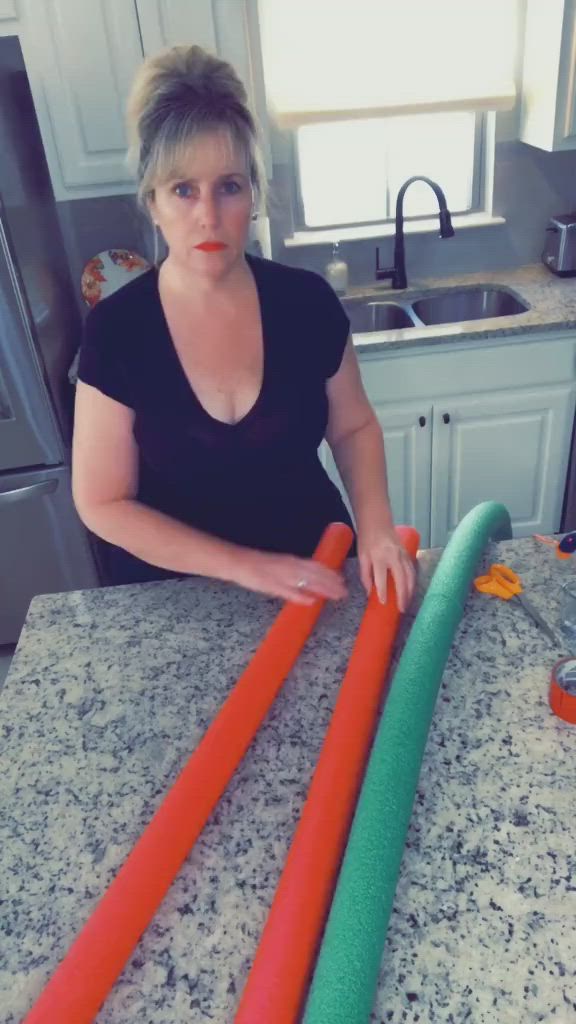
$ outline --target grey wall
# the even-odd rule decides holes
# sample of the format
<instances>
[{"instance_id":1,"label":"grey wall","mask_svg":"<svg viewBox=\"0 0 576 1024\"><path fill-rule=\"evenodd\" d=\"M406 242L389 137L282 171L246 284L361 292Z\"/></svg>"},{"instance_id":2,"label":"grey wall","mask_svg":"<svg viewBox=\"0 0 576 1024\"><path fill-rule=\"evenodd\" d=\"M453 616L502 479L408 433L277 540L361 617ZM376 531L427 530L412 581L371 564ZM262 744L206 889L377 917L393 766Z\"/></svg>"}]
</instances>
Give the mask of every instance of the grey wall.
<instances>
[{"instance_id":1,"label":"grey wall","mask_svg":"<svg viewBox=\"0 0 576 1024\"><path fill-rule=\"evenodd\" d=\"M129 248L151 260L153 256L153 238L149 223L137 205L135 196L122 195L118 196L57 202L58 216L72 278L77 306L83 316L88 310L82 298L80 287L82 272L87 261L101 251L113 248Z\"/></svg>"}]
</instances>

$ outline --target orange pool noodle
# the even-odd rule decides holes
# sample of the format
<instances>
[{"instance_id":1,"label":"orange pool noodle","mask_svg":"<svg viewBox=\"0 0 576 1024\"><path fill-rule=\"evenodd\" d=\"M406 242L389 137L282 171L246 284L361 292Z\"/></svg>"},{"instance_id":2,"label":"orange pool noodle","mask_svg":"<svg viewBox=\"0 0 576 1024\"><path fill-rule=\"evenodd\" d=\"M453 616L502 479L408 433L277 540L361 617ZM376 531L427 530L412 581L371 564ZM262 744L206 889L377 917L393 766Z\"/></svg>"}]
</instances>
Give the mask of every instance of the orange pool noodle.
<instances>
[{"instance_id":1,"label":"orange pool noodle","mask_svg":"<svg viewBox=\"0 0 576 1024\"><path fill-rule=\"evenodd\" d=\"M289 602L283 607L231 693L88 920L22 1024L90 1024L152 918L253 739L320 614L325 601L319 599L309 606ZM346 524L332 523L327 527L313 557L334 569L341 566L354 536Z\"/></svg>"},{"instance_id":2,"label":"orange pool noodle","mask_svg":"<svg viewBox=\"0 0 576 1024\"><path fill-rule=\"evenodd\" d=\"M374 587L363 617L329 728L327 732L307 798L235 1018L235 1024L295 1024L299 1017L340 865L375 727L387 669L400 619L394 583L389 575L387 604L381 605ZM410 555L415 560L419 541L418 531L409 527L398 527L397 532Z\"/></svg>"}]
</instances>

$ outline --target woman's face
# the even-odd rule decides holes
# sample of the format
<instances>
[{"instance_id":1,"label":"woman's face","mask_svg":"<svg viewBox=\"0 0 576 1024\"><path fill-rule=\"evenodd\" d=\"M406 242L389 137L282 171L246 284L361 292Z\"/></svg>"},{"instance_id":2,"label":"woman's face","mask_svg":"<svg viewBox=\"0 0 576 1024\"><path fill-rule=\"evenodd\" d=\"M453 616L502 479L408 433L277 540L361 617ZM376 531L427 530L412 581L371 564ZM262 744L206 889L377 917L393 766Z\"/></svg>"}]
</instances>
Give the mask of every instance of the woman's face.
<instances>
[{"instance_id":1,"label":"woman's face","mask_svg":"<svg viewBox=\"0 0 576 1024\"><path fill-rule=\"evenodd\" d=\"M202 133L193 140L180 171L180 175L156 187L150 208L153 219L159 225L169 250L170 260L184 269L213 278L220 278L243 256L252 212L252 189L245 152L223 131ZM201 247L207 243L213 243L206 248Z\"/></svg>"}]
</instances>

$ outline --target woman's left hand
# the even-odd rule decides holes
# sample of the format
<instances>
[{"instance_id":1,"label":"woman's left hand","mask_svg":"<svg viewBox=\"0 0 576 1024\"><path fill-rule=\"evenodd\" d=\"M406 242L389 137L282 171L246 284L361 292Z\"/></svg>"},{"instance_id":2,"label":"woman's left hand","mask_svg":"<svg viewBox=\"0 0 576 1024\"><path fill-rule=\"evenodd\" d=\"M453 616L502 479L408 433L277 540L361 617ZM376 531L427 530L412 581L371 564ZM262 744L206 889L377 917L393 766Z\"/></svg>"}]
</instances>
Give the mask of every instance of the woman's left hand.
<instances>
[{"instance_id":1,"label":"woman's left hand","mask_svg":"<svg viewBox=\"0 0 576 1024\"><path fill-rule=\"evenodd\" d=\"M392 574L396 590L399 612L405 612L410 603L416 585L416 570L411 558L401 543L394 529L383 527L358 531L358 539L357 546L361 580L369 596L374 583L381 603L387 603L387 576L389 570Z\"/></svg>"}]
</instances>

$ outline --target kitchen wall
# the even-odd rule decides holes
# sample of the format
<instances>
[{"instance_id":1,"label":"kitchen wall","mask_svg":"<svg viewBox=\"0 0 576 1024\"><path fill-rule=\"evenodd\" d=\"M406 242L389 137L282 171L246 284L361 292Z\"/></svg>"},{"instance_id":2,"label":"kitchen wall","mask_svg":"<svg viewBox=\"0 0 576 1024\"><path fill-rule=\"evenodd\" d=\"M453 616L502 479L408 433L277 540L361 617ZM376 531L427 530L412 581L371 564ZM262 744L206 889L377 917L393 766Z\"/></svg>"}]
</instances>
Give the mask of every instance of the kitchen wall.
<instances>
[{"instance_id":1,"label":"kitchen wall","mask_svg":"<svg viewBox=\"0 0 576 1024\"><path fill-rule=\"evenodd\" d=\"M569 211L576 207L576 152L548 153L515 141L502 141L496 144L494 212L506 217L506 225L472 229L459 229L451 240L440 240L435 234L406 236L408 281L433 274L439 276L517 266L539 260L546 223L550 215ZM102 249L119 246L132 248L151 259L152 234L133 196L124 196L58 203L60 222L77 295L80 304L79 280L85 262ZM284 165L275 168L275 195L271 213L273 257L287 264L305 267L321 272L330 255L330 246L323 245L286 249L282 241L285 222L282 199ZM351 284L369 283L374 280L375 239L341 243L341 248L350 269ZM393 238L386 238L380 243L381 263L385 266L392 261Z\"/></svg>"},{"instance_id":2,"label":"kitchen wall","mask_svg":"<svg viewBox=\"0 0 576 1024\"><path fill-rule=\"evenodd\" d=\"M142 211L138 208L135 196L121 195L117 196L57 202L58 217L73 281L77 307L84 316L87 310L81 295L80 284L83 268L88 260L101 251L112 248L127 248L136 251L152 261L153 255L153 238L151 229Z\"/></svg>"},{"instance_id":3,"label":"kitchen wall","mask_svg":"<svg viewBox=\"0 0 576 1024\"><path fill-rule=\"evenodd\" d=\"M545 226L550 215L571 210L576 206L576 152L548 153L515 141L503 141L496 144L494 194L494 213L506 217L506 225L469 229L457 229L454 237L443 241L435 234L405 235L408 281L424 276L449 276L453 274L511 267L538 261L542 249ZM374 281L376 239L341 243L341 253L349 265L351 285ZM277 216L274 222L275 258L292 265L307 267L321 272L330 255L330 245L285 249L281 239L282 223ZM393 264L393 238L385 238L380 243L380 263L385 266ZM281 210L280 194L277 207Z\"/></svg>"}]
</instances>

